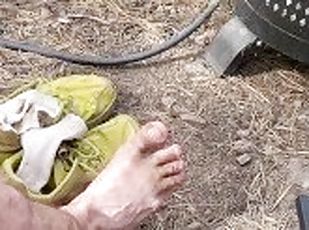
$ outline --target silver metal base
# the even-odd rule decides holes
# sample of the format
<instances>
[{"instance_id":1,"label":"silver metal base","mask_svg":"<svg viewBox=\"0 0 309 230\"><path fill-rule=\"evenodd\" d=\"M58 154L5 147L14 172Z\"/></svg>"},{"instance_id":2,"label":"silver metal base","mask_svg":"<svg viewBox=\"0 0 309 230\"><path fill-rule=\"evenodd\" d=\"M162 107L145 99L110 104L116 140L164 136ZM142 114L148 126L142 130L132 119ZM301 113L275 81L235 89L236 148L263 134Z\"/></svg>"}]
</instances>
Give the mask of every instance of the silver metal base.
<instances>
[{"instance_id":1,"label":"silver metal base","mask_svg":"<svg viewBox=\"0 0 309 230\"><path fill-rule=\"evenodd\" d=\"M228 68L241 51L242 51L247 47L255 42L257 39L256 35L251 32L236 15L229 22L225 24L209 47L206 52L203 56L208 64L212 67L215 73L219 76L223 75Z\"/></svg>"}]
</instances>

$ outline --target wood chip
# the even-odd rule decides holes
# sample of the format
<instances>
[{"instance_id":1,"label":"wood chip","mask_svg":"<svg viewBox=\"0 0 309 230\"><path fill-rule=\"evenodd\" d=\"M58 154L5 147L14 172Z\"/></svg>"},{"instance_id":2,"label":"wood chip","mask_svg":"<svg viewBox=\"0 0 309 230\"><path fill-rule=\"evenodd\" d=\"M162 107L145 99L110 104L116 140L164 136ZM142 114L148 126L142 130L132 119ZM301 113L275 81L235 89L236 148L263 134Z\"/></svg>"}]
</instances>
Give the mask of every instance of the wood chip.
<instances>
[{"instance_id":1,"label":"wood chip","mask_svg":"<svg viewBox=\"0 0 309 230\"><path fill-rule=\"evenodd\" d=\"M180 117L182 120L188 122L198 124L205 124L205 120L200 117L193 114L189 114L187 113L185 114L181 114Z\"/></svg>"},{"instance_id":2,"label":"wood chip","mask_svg":"<svg viewBox=\"0 0 309 230\"><path fill-rule=\"evenodd\" d=\"M254 151L255 148L254 147L253 143L249 141L245 140L239 140L233 143L233 150L235 150L238 154L242 154Z\"/></svg>"}]
</instances>

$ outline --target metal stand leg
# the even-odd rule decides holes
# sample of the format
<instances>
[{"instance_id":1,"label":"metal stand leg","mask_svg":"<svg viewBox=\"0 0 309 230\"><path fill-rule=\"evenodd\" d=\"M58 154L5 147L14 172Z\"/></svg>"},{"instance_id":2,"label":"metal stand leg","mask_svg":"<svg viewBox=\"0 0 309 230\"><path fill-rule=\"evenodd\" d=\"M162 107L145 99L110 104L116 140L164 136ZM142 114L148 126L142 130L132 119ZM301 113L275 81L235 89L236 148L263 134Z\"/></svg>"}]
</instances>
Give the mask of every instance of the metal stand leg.
<instances>
[{"instance_id":1,"label":"metal stand leg","mask_svg":"<svg viewBox=\"0 0 309 230\"><path fill-rule=\"evenodd\" d=\"M228 68L241 51L242 51L248 46L255 42L257 39L256 35L249 31L245 25L241 22L237 16L235 16L226 24L223 27L204 55L203 55L207 62L213 69L218 76L223 75Z\"/></svg>"}]
</instances>

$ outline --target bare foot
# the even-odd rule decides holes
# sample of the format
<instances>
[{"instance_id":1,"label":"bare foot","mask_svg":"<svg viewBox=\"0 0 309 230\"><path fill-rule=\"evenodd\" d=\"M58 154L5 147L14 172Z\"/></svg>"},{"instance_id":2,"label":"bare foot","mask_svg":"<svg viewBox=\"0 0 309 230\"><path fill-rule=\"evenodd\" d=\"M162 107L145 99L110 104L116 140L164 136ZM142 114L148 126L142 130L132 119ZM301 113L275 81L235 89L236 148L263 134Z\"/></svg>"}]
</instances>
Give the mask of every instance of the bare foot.
<instances>
[{"instance_id":1,"label":"bare foot","mask_svg":"<svg viewBox=\"0 0 309 230\"><path fill-rule=\"evenodd\" d=\"M85 229L130 229L136 226L143 219L163 205L166 200L184 182L184 163L181 157L181 150L178 145L174 145L167 148L162 148L167 138L168 132L165 126L159 122L155 122L145 125L133 139L119 149L114 158L110 163L90 186L79 196L68 205L64 209L76 217L83 224Z\"/></svg>"}]
</instances>

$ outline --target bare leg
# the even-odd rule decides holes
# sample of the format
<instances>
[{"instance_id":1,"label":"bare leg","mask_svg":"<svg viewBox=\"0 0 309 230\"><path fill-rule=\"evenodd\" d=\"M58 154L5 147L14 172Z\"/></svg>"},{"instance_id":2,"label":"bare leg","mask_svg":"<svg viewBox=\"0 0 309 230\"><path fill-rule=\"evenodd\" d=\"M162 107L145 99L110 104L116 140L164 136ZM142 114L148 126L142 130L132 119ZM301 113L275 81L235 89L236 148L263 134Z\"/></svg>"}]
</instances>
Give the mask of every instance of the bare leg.
<instances>
[{"instance_id":1,"label":"bare leg","mask_svg":"<svg viewBox=\"0 0 309 230\"><path fill-rule=\"evenodd\" d=\"M167 148L163 148L167 138L168 132L165 126L159 122L153 122L144 126L134 138L119 149L114 158L110 163L90 186L85 191L68 205L64 209L73 215L84 224L84 228L91 229L129 229L136 226L143 219L164 204L164 201L184 182L184 163L181 158L181 150L178 145L174 145Z\"/></svg>"}]
</instances>

